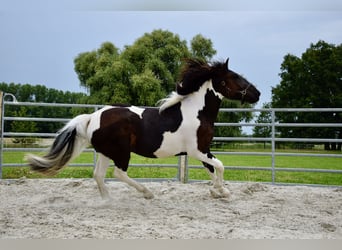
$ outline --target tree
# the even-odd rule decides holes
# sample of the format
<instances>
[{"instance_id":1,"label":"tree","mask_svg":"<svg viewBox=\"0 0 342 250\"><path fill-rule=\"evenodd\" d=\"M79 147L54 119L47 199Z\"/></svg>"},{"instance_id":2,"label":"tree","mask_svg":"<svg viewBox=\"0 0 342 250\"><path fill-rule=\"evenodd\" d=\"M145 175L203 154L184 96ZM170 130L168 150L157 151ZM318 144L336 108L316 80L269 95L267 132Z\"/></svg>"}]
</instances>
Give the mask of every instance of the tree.
<instances>
[{"instance_id":1,"label":"tree","mask_svg":"<svg viewBox=\"0 0 342 250\"><path fill-rule=\"evenodd\" d=\"M267 138L271 137L271 134L272 130L271 126L255 126L253 129L253 136L256 137L260 137ZM262 111L258 116L256 122L257 123L271 123L272 121L271 112L266 111ZM267 109L271 108L271 103L264 103L262 107L263 109ZM264 149L266 146L266 142L264 142Z\"/></svg>"},{"instance_id":2,"label":"tree","mask_svg":"<svg viewBox=\"0 0 342 250\"><path fill-rule=\"evenodd\" d=\"M155 77L153 73L150 69L146 69L142 74L137 74L132 76L132 85L134 92L139 93L139 95L137 95L137 101L143 106L155 106L158 101L158 100L162 99L165 95L164 91L161 88L160 80L156 78Z\"/></svg>"},{"instance_id":3,"label":"tree","mask_svg":"<svg viewBox=\"0 0 342 250\"><path fill-rule=\"evenodd\" d=\"M151 33L145 33L142 37L137 39L131 46L125 46L124 50L120 53L114 45L109 42L104 43L98 50L79 54L74 60L75 66L75 70L79 78L81 85L88 89L90 96L83 100L88 103L129 103L137 105L156 105L151 103L156 97L160 97L174 89L175 78L177 75L181 65L181 59L190 56L185 41L180 40L179 36L168 31L156 30ZM149 83L143 82L142 79L152 81ZM146 85L138 87L137 82ZM146 101L149 96L153 97ZM154 83L154 88L150 85ZM149 93L144 92L148 89ZM150 87L146 89L148 84Z\"/></svg>"},{"instance_id":4,"label":"tree","mask_svg":"<svg viewBox=\"0 0 342 250\"><path fill-rule=\"evenodd\" d=\"M101 45L100 49L94 51L82 53L77 56L74 61L75 65L75 70L79 78L81 85L87 88L90 95L86 102L91 103L107 103L109 104L118 102L139 105L146 105L146 97L149 95L156 97L162 97L173 90L181 67L182 59L189 57L190 53L185 40L181 40L178 36L168 31L160 30L155 30L150 33L146 33L135 41L132 45L127 45L121 53L114 45L108 42ZM146 90L146 85L155 84L153 88L149 87L149 94L145 92L145 99L139 91ZM138 76L153 81L150 83L144 83L138 79ZM137 82L145 84L145 87L141 87L137 86ZM152 101L153 97L148 103Z\"/></svg>"},{"instance_id":5,"label":"tree","mask_svg":"<svg viewBox=\"0 0 342 250\"><path fill-rule=\"evenodd\" d=\"M169 93L174 90L181 70L183 59L190 57L194 57L210 61L216 53L211 40L206 38L201 35L196 35L191 41L191 48L187 48L187 42L171 32L158 29L144 35L136 40L132 45L126 45L121 52L112 44L108 42L101 45L100 49L79 54L74 60L75 66L75 70L79 78L81 85L86 87L90 94L82 100L85 103L103 104L124 103L142 106L155 106L158 100L162 99ZM231 113L220 113L217 121L226 122L238 122L244 119L249 121L252 117L251 113ZM229 128L221 127L216 129L217 136L235 136L241 134L241 128L237 127L231 127ZM222 107L229 107L236 108L241 107L240 102L233 102L226 100L222 103Z\"/></svg>"},{"instance_id":6,"label":"tree","mask_svg":"<svg viewBox=\"0 0 342 250\"><path fill-rule=\"evenodd\" d=\"M270 137L271 135L272 130L270 126L255 126L253 130L253 135L256 137ZM256 123L272 123L271 112L265 111L261 111L256 121ZM271 108L271 103L264 103L262 107L263 109L267 109Z\"/></svg>"},{"instance_id":7,"label":"tree","mask_svg":"<svg viewBox=\"0 0 342 250\"><path fill-rule=\"evenodd\" d=\"M280 73L281 81L279 85L272 89L272 107L293 108L303 107L308 108L329 108L342 107L342 45L337 45L329 44L323 41L320 41L312 45L305 51L300 58L290 54L286 55L282 64ZM342 123L342 114L338 114L333 112L313 113L286 113L277 114L277 120L288 123L293 122ZM287 137L311 137L330 138L341 137L342 132L341 128L311 128L303 130L302 128L278 128L282 136ZM336 149L336 144L325 143L325 149ZM339 144L339 149L341 148L341 144Z\"/></svg>"},{"instance_id":8,"label":"tree","mask_svg":"<svg viewBox=\"0 0 342 250\"><path fill-rule=\"evenodd\" d=\"M37 131L37 125L35 122L31 121L27 122L19 121L13 121L10 126L11 127L11 131L20 132L24 132L33 133ZM35 142L35 138L29 137L16 137L18 138L13 138L13 143L28 144L34 143ZM26 116L27 112L27 108L25 107L20 107L18 110L14 111L13 117L21 117Z\"/></svg>"},{"instance_id":9,"label":"tree","mask_svg":"<svg viewBox=\"0 0 342 250\"><path fill-rule=\"evenodd\" d=\"M0 90L4 92L13 94L19 102L33 102L56 103L78 103L86 95L83 93L72 93L68 91L64 92L60 90L49 88L43 85L18 84L12 83L9 84L5 83L0 83ZM29 109L22 106L7 106L5 110L5 116L18 117L16 116L33 117L47 117L70 118L74 116L78 113L73 109L65 107L55 108L57 107L30 107ZM22 132L48 132L53 133L60 129L63 124L54 122L33 122L5 121L5 131Z\"/></svg>"},{"instance_id":10,"label":"tree","mask_svg":"<svg viewBox=\"0 0 342 250\"><path fill-rule=\"evenodd\" d=\"M197 34L191 41L191 51L192 57L205 60L205 61L209 61L216 53L216 51L213 47L212 41L211 40L204 37L200 34Z\"/></svg>"},{"instance_id":11,"label":"tree","mask_svg":"<svg viewBox=\"0 0 342 250\"><path fill-rule=\"evenodd\" d=\"M174 88L181 65L182 59L186 58L190 56L185 40L181 40L178 35L176 35L168 31L160 30L155 30L150 33L146 33L135 41L132 46L126 46L125 50L122 52L121 57L130 63L135 69L135 74L141 74L148 70L152 71L154 76L159 82L160 86L155 88L157 92L161 88L166 93L171 92ZM133 91L132 95L133 99L133 104L140 105L144 105L135 101L138 100L139 93ZM150 94L154 95L156 94L152 93ZM128 84L132 82L128 82Z\"/></svg>"},{"instance_id":12,"label":"tree","mask_svg":"<svg viewBox=\"0 0 342 250\"><path fill-rule=\"evenodd\" d=\"M76 72L80 81L81 86L86 87L93 98L83 98L82 100L91 103L96 103L100 100L110 103L111 102L124 102L127 97L129 97L128 88L125 84L125 77L124 72L130 72L129 67L125 62L118 62L119 51L111 42L104 42L98 50L79 54L74 60Z\"/></svg>"}]
</instances>

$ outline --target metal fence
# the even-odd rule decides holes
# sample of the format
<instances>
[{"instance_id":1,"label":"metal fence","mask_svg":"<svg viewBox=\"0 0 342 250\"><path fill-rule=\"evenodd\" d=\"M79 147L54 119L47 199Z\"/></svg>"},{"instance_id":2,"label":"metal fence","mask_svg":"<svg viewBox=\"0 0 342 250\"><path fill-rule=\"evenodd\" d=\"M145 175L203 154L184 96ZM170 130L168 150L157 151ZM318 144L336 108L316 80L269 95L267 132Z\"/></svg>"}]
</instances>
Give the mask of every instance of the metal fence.
<instances>
[{"instance_id":1,"label":"metal fence","mask_svg":"<svg viewBox=\"0 0 342 250\"><path fill-rule=\"evenodd\" d=\"M282 112L297 112L301 113L308 112L335 112L338 114L342 114L342 108L333 108L307 109L303 108L287 109L278 108L262 109L248 109L236 108L234 109L220 109L220 112L250 112L254 113L269 112L271 117L269 122L263 123L257 123L254 121L247 123L215 123L215 126L236 126L250 129L257 126L266 127L270 128L271 133L269 137L254 137L250 136L242 137L214 137L213 143L232 143L236 142L247 143L266 143L270 145L269 150L264 150L261 152L257 150L229 152L222 150L215 151L213 154L218 155L236 155L243 156L247 155L254 156L267 156L271 158L271 166L224 166L228 170L239 170L268 171L272 173L272 184L276 183L276 174L279 172L304 172L329 173L338 175L342 177L342 169L318 168L300 168L294 166L286 167L276 167L277 156L299 157L297 156L314 157L342 158L341 152L329 153L278 152L276 149L276 143L300 143L321 144L326 142L333 143L342 143L342 139L336 138L280 138L277 133L277 127L300 127L305 128L322 127L332 127L337 129L342 128L342 123L280 123L276 121L276 114ZM57 135L54 133L42 133L16 132L6 131L4 125L6 121L35 122L60 122L64 123L70 120L70 118L38 117L13 117L5 116L5 111L8 106L23 106L29 109L32 107L53 107L58 108L62 107L71 108L89 108L94 111L102 107L102 105L93 105L73 104L39 103L17 102L12 95L13 101L3 101L1 107L1 128L0 163L0 178L2 178L2 173L3 167L22 167L27 165L24 163L6 163L3 158L5 152L27 152L42 151L42 148L31 148L9 147L5 145L4 140L7 138L29 137L52 138ZM203 168L202 166L189 164L186 156L179 156L177 164L129 164L133 167L165 167L177 169L177 175L174 179L185 183L189 181L189 169ZM86 149L85 152L93 152L94 157L92 161L88 163L73 163L69 165L73 167L80 166L89 166L94 167L96 163L96 154L93 149ZM0 99L4 99L1 95Z\"/></svg>"}]
</instances>

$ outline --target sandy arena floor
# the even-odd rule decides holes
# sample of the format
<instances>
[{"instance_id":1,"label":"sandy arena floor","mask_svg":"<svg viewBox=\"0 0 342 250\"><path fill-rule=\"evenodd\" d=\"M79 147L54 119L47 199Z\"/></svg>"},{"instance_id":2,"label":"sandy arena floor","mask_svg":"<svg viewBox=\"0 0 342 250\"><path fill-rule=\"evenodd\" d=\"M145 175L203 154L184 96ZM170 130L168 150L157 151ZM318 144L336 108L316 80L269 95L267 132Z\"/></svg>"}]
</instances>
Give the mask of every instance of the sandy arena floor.
<instances>
[{"instance_id":1,"label":"sandy arena floor","mask_svg":"<svg viewBox=\"0 0 342 250\"><path fill-rule=\"evenodd\" d=\"M101 199L94 180L82 179L20 179L14 180L0 180L0 239L15 238L21 238L68 239L72 238L119 239L253 239L265 238L288 239L342 239L342 188L328 188L293 186L276 186L254 183L225 183L233 195L228 199L213 199L209 193L209 183L201 183L183 184L174 182L150 183L144 183L155 195L155 199L147 200L134 189L120 182L107 182L113 199L107 202Z\"/></svg>"}]
</instances>

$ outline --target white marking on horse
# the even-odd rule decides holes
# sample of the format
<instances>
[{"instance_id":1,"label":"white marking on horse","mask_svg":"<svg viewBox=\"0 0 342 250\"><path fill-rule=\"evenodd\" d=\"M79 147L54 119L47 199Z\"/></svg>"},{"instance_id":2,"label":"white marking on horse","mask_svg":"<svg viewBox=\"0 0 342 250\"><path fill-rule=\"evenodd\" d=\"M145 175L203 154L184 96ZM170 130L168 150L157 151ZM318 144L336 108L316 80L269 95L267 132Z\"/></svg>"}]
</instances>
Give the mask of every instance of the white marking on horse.
<instances>
[{"instance_id":1,"label":"white marking on horse","mask_svg":"<svg viewBox=\"0 0 342 250\"><path fill-rule=\"evenodd\" d=\"M186 96L179 95L177 92L173 91L168 97L163 99L159 101L160 106L159 109L159 113L163 112L166 109L174 105L183 100Z\"/></svg>"},{"instance_id":2,"label":"white marking on horse","mask_svg":"<svg viewBox=\"0 0 342 250\"><path fill-rule=\"evenodd\" d=\"M164 132L163 136L163 140L161 145L159 149L154 152L154 155L158 158L166 157L170 156L175 155L181 152L186 152L190 154L190 155L197 154L198 151L197 146L197 130L200 125L200 121L198 118L198 111L203 109L205 105L205 95L208 89L213 89L211 81L208 81L203 84L199 90L191 94L186 98L182 101L180 109L182 113L183 119L181 124L177 131L173 132Z\"/></svg>"},{"instance_id":3,"label":"white marking on horse","mask_svg":"<svg viewBox=\"0 0 342 250\"><path fill-rule=\"evenodd\" d=\"M132 106L128 108L130 111L136 114L140 117L141 120L142 118L142 114L145 110L145 109L134 106Z\"/></svg>"},{"instance_id":4,"label":"white marking on horse","mask_svg":"<svg viewBox=\"0 0 342 250\"><path fill-rule=\"evenodd\" d=\"M89 124L88 123L87 134L88 138L92 138L92 135L94 131L100 128L100 119L103 112L109 109L114 108L113 106L104 106L104 107L99 110L98 110L91 115L91 118Z\"/></svg>"}]
</instances>

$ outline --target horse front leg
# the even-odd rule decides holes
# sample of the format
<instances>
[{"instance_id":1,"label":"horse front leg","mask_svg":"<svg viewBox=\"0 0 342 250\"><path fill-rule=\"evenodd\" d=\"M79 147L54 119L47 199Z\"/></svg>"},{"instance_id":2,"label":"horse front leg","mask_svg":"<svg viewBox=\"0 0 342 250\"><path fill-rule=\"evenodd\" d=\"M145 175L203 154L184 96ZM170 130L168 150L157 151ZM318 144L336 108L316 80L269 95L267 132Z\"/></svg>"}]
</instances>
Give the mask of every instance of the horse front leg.
<instances>
[{"instance_id":1,"label":"horse front leg","mask_svg":"<svg viewBox=\"0 0 342 250\"><path fill-rule=\"evenodd\" d=\"M210 153L204 154L200 153L197 158L202 161L202 162L204 166L208 171L208 172L212 179L213 185L214 186L210 188L210 191L211 195L215 198L226 198L230 196L230 194L229 190L224 187L224 167L221 161L216 158L215 156Z\"/></svg>"}]
</instances>

